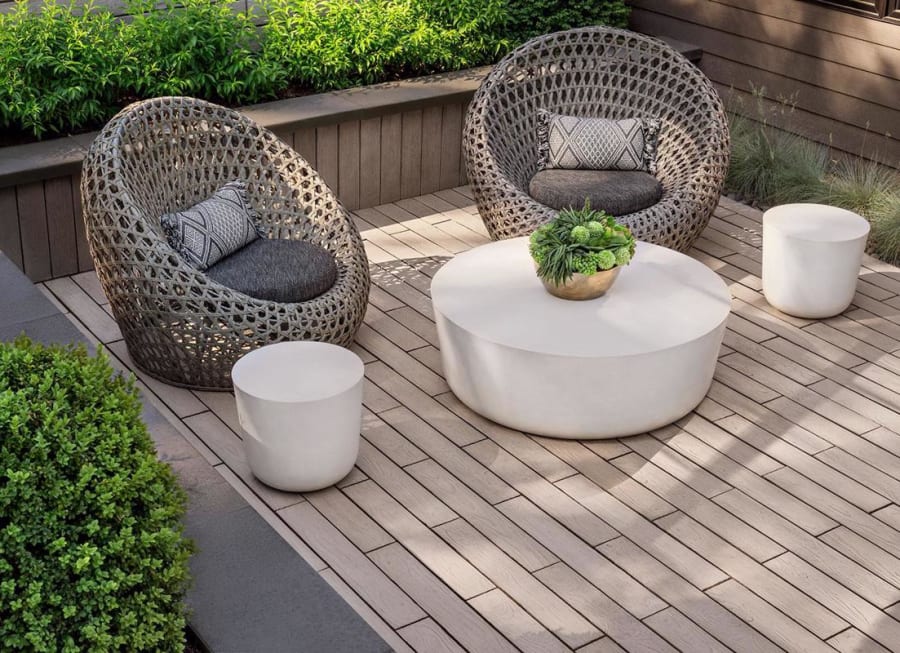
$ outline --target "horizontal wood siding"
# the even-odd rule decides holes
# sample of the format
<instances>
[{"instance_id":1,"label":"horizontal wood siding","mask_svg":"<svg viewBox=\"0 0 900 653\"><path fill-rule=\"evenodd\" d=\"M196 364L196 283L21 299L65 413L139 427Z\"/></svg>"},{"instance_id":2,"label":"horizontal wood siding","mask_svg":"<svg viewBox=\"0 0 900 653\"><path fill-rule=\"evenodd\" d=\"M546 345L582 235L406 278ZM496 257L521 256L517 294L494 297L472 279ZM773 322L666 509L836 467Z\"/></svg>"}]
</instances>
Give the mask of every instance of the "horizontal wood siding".
<instances>
[{"instance_id":1,"label":"horizontal wood siding","mask_svg":"<svg viewBox=\"0 0 900 653\"><path fill-rule=\"evenodd\" d=\"M320 172L349 210L374 206L417 196L421 193L456 187L466 183L464 166L461 160L462 126L467 104L455 102L402 113L390 113L332 124L277 129L276 134L295 149ZM36 282L89 270L92 266L81 214L80 175L76 174L0 187L0 249Z\"/></svg>"},{"instance_id":2,"label":"horizontal wood siding","mask_svg":"<svg viewBox=\"0 0 900 653\"><path fill-rule=\"evenodd\" d=\"M711 78L731 108L752 117L760 115L754 91L762 88L770 101L764 103L772 123L843 151L866 156L900 169L900 25L878 21L810 2L772 2L765 0L633 0L632 27L642 32L671 36L698 45L704 52L700 67Z\"/></svg>"}]
</instances>

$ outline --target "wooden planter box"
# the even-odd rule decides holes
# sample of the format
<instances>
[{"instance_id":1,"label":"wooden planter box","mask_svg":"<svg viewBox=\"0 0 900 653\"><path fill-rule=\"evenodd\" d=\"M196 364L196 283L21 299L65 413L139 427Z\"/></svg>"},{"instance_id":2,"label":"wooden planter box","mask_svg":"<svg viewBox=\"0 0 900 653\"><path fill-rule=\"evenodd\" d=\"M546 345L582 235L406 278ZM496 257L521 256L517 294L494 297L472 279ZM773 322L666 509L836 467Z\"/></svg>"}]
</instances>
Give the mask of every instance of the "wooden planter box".
<instances>
[{"instance_id":1,"label":"wooden planter box","mask_svg":"<svg viewBox=\"0 0 900 653\"><path fill-rule=\"evenodd\" d=\"M247 107L242 111L291 145L318 170L350 210L373 206L465 184L465 171L462 153L462 128L466 107L489 68L482 68L276 101ZM93 269L81 215L80 174L82 160L96 132L25 145L0 148L0 249L35 282Z\"/></svg>"}]
</instances>

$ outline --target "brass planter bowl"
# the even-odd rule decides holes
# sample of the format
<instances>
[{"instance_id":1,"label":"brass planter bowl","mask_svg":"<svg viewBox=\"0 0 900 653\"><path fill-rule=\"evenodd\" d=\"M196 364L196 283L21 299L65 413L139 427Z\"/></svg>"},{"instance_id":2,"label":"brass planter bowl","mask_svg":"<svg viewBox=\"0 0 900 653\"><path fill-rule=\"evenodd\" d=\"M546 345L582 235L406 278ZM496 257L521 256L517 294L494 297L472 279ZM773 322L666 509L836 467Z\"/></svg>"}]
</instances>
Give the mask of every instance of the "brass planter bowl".
<instances>
[{"instance_id":1,"label":"brass planter bowl","mask_svg":"<svg viewBox=\"0 0 900 653\"><path fill-rule=\"evenodd\" d=\"M584 275L580 273L576 273L561 285L554 284L544 279L541 280L546 290L556 297L569 300L590 300L604 295L614 283L619 273L621 265L608 270L600 271L590 275Z\"/></svg>"}]
</instances>

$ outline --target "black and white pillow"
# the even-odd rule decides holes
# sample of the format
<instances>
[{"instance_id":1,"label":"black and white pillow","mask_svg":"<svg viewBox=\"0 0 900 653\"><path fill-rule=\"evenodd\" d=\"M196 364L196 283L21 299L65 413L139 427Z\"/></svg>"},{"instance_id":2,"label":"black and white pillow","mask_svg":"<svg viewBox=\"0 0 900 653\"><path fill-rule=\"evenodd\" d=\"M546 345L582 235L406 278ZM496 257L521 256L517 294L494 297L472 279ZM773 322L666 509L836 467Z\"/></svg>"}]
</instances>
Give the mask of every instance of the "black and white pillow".
<instances>
[{"instance_id":1,"label":"black and white pillow","mask_svg":"<svg viewBox=\"0 0 900 653\"><path fill-rule=\"evenodd\" d=\"M256 225L258 217L250 202L245 183L241 181L231 181L222 186L209 198L185 210L162 215L160 221L169 243L189 264L200 270L205 270L218 261L247 245L259 237Z\"/></svg>"},{"instance_id":2,"label":"black and white pillow","mask_svg":"<svg viewBox=\"0 0 900 653\"><path fill-rule=\"evenodd\" d=\"M658 119L635 119L613 120L598 118L583 118L562 115L541 110L538 117L540 168L645 171L655 175L656 169L656 146L660 123Z\"/></svg>"}]
</instances>

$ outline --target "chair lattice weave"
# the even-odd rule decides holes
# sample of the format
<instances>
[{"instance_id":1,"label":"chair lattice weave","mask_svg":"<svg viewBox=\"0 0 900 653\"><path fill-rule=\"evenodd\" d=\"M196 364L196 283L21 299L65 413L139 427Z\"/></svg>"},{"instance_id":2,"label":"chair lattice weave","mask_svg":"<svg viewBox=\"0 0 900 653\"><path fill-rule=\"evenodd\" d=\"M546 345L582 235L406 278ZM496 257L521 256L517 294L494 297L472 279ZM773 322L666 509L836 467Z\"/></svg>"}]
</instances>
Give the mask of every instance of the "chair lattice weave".
<instances>
[{"instance_id":1,"label":"chair lattice weave","mask_svg":"<svg viewBox=\"0 0 900 653\"><path fill-rule=\"evenodd\" d=\"M124 109L105 126L92 145L83 165L82 190L85 223L96 271L135 364L147 374L175 385L215 390L231 388L231 367L241 355L263 345L284 340L318 340L349 347L364 316L369 290L369 270L362 240L350 216L315 170L283 141L236 111L193 98L167 97L138 102ZM215 282L185 263L170 247L160 226L160 215L187 208L208 197L224 183L237 179L245 181L266 237L311 241L333 254L339 271L335 285L321 296L299 303L280 303L252 298Z\"/></svg>"},{"instance_id":2,"label":"chair lattice weave","mask_svg":"<svg viewBox=\"0 0 900 653\"><path fill-rule=\"evenodd\" d=\"M709 80L688 60L659 40L625 30L602 27L589 27L554 33L526 42L496 65L478 89L466 117L464 143L468 176L480 213L491 237L495 240L525 235L557 216L557 211L532 200L527 191L530 179L538 170L538 109L544 109L566 115L614 119L655 117L661 120L656 175L665 190L660 202L642 211L616 217L630 227L637 238L685 252L705 228L719 198L730 155L727 124L721 100Z\"/></svg>"}]
</instances>

